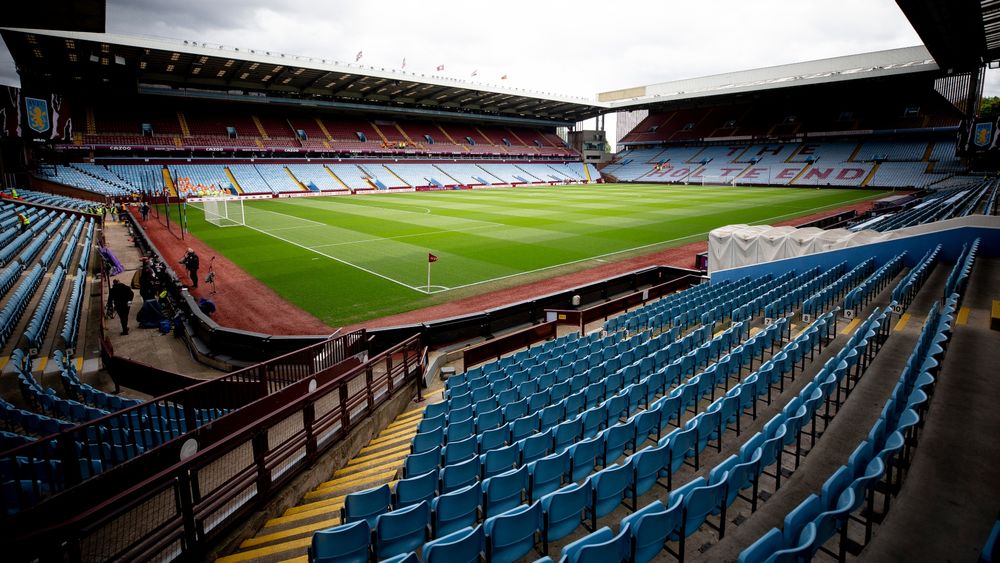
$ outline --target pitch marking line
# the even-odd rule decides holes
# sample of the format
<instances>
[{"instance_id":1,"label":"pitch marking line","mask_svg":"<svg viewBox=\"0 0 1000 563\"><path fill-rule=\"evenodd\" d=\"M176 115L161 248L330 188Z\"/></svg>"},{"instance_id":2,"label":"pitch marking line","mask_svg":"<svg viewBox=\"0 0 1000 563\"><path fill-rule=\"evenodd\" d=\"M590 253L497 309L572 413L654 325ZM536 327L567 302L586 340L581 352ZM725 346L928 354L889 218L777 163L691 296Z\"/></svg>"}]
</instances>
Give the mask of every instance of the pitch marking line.
<instances>
[{"instance_id":1,"label":"pitch marking line","mask_svg":"<svg viewBox=\"0 0 1000 563\"><path fill-rule=\"evenodd\" d=\"M412 286L403 282L364 267L279 236L272 233L256 227L245 225L249 228L282 241L370 274L420 293L430 294L476 286L488 283L576 264L590 260L594 260L679 241L705 236L710 233L704 232L639 246L572 261L470 283L439 290L429 290L416 286ZM875 193L848 201L817 207L806 212L810 214L832 207L839 207L875 197ZM802 214L801 211L763 219L752 224L757 224ZM292 215L266 210L258 210L281 215L326 226L331 226ZM502 224L482 221L480 222L498 225Z\"/></svg>"},{"instance_id":2,"label":"pitch marking line","mask_svg":"<svg viewBox=\"0 0 1000 563\"><path fill-rule=\"evenodd\" d=\"M324 244L312 246L311 248L322 248L336 246L342 246L356 244L382 241L387 240L396 240L406 238L416 237L455 232L456 233L466 233L479 230L496 228L494 224L474 226L465 229L443 229L412 234L387 237L382 237Z\"/></svg>"},{"instance_id":3,"label":"pitch marking line","mask_svg":"<svg viewBox=\"0 0 1000 563\"><path fill-rule=\"evenodd\" d=\"M323 256L340 263L354 268L417 292L427 294L432 293L427 290L412 286L408 284L353 263L287 239L264 230L249 225L245 225L246 227L266 235L303 249Z\"/></svg>"}]
</instances>

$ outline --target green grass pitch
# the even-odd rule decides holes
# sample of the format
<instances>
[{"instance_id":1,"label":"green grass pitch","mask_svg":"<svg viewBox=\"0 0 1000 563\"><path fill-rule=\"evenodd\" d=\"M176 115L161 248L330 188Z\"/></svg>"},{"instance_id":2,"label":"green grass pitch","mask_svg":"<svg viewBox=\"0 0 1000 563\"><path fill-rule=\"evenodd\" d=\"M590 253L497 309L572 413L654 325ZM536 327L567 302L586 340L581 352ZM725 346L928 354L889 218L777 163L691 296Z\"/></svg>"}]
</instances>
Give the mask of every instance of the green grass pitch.
<instances>
[{"instance_id":1,"label":"green grass pitch","mask_svg":"<svg viewBox=\"0 0 1000 563\"><path fill-rule=\"evenodd\" d=\"M579 270L705 238L711 229L733 223L766 224L883 195L879 190L851 190L606 184L598 185L382 194L360 197L332 197L245 201L246 227L220 228L205 222L202 210L193 205L188 210L188 227L193 234L289 300L333 326L346 325ZM427 287L428 252L440 257L431 267L431 287Z\"/></svg>"}]
</instances>

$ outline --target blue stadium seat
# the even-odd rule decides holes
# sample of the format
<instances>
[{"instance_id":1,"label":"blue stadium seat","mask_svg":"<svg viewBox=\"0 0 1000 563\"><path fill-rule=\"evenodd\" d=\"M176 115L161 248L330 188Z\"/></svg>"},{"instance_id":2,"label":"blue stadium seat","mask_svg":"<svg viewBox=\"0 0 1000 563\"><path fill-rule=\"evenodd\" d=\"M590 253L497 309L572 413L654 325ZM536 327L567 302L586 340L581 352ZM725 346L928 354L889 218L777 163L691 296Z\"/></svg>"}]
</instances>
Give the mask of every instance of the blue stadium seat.
<instances>
[{"instance_id":1,"label":"blue stadium seat","mask_svg":"<svg viewBox=\"0 0 1000 563\"><path fill-rule=\"evenodd\" d=\"M483 512L485 519L491 515L498 514L515 507L521 504L525 498L529 486L527 465L517 468L484 480L481 485L484 498L483 505Z\"/></svg>"},{"instance_id":2,"label":"blue stadium seat","mask_svg":"<svg viewBox=\"0 0 1000 563\"><path fill-rule=\"evenodd\" d=\"M417 504L380 515L376 518L374 549L376 558L380 560L390 557L416 551L430 536L430 528L431 514L429 505L425 500Z\"/></svg>"},{"instance_id":3,"label":"blue stadium seat","mask_svg":"<svg viewBox=\"0 0 1000 563\"><path fill-rule=\"evenodd\" d=\"M512 563L522 558L535 548L535 536L542 531L542 516L541 505L538 501L530 505L523 505L504 513L487 519L484 525L484 530L486 537L486 554L487 560L496 563Z\"/></svg>"},{"instance_id":4,"label":"blue stadium seat","mask_svg":"<svg viewBox=\"0 0 1000 563\"><path fill-rule=\"evenodd\" d=\"M474 527L467 527L438 538L425 544L422 551L424 563L479 563L483 555L485 539L481 524Z\"/></svg>"},{"instance_id":5,"label":"blue stadium seat","mask_svg":"<svg viewBox=\"0 0 1000 563\"><path fill-rule=\"evenodd\" d=\"M683 502L682 498L676 498L669 507L664 507L659 500L654 501L645 507L623 518L621 522L622 527L628 526L632 541L633 550L632 559L635 563L645 563L654 559L662 550L665 543L670 535L676 533L681 524L683 511Z\"/></svg>"},{"instance_id":6,"label":"blue stadium seat","mask_svg":"<svg viewBox=\"0 0 1000 563\"><path fill-rule=\"evenodd\" d=\"M387 484L382 486L346 495L344 507L341 508L341 519L345 524L362 520L367 521L370 527L374 527L376 518L380 515L389 511L392 499L391 491Z\"/></svg>"},{"instance_id":7,"label":"blue stadium seat","mask_svg":"<svg viewBox=\"0 0 1000 563\"><path fill-rule=\"evenodd\" d=\"M591 481L587 480L581 485L571 484L540 498L543 516L545 543L558 540L572 533L584 522L592 501L592 488Z\"/></svg>"},{"instance_id":8,"label":"blue stadium seat","mask_svg":"<svg viewBox=\"0 0 1000 563\"><path fill-rule=\"evenodd\" d=\"M529 473L529 498L532 502L551 492L560 488L562 484L570 480L570 473L571 457L568 449L561 452L544 457L527 465Z\"/></svg>"},{"instance_id":9,"label":"blue stadium seat","mask_svg":"<svg viewBox=\"0 0 1000 563\"><path fill-rule=\"evenodd\" d=\"M565 546L562 551L563 555L562 561L569 563L620 563L630 560L630 533L628 526L624 526L616 537L608 527L604 527Z\"/></svg>"},{"instance_id":10,"label":"blue stadium seat","mask_svg":"<svg viewBox=\"0 0 1000 563\"><path fill-rule=\"evenodd\" d=\"M433 536L439 538L464 528L475 525L479 520L481 514L482 500L482 494L478 483L448 493L443 493L431 501Z\"/></svg>"},{"instance_id":11,"label":"blue stadium seat","mask_svg":"<svg viewBox=\"0 0 1000 563\"><path fill-rule=\"evenodd\" d=\"M371 536L369 524L364 519L356 522L344 524L314 533L307 551L310 562L321 563L367 563L370 559L370 546Z\"/></svg>"},{"instance_id":12,"label":"blue stadium seat","mask_svg":"<svg viewBox=\"0 0 1000 563\"><path fill-rule=\"evenodd\" d=\"M501 447L491 450L480 456L481 466L481 478L486 479L493 476L507 471L515 467L519 464L521 449L520 443L516 443L509 446Z\"/></svg>"},{"instance_id":13,"label":"blue stadium seat","mask_svg":"<svg viewBox=\"0 0 1000 563\"><path fill-rule=\"evenodd\" d=\"M628 497L631 491L631 482L633 469L630 463L621 466L613 464L592 475L589 479L592 484L593 490L591 508L591 528L596 529L596 520L610 513L621 504L624 499Z\"/></svg>"},{"instance_id":14,"label":"blue stadium seat","mask_svg":"<svg viewBox=\"0 0 1000 563\"><path fill-rule=\"evenodd\" d=\"M479 480L480 469L479 460L476 456L463 462L451 465L447 465L442 468L440 472L440 476L441 482L439 487L440 493L447 493L471 485Z\"/></svg>"},{"instance_id":15,"label":"blue stadium seat","mask_svg":"<svg viewBox=\"0 0 1000 563\"><path fill-rule=\"evenodd\" d=\"M437 495L438 477L438 472L433 470L420 475L404 479L398 480L392 494L392 504L395 509L417 504L423 501L429 502Z\"/></svg>"}]
</instances>

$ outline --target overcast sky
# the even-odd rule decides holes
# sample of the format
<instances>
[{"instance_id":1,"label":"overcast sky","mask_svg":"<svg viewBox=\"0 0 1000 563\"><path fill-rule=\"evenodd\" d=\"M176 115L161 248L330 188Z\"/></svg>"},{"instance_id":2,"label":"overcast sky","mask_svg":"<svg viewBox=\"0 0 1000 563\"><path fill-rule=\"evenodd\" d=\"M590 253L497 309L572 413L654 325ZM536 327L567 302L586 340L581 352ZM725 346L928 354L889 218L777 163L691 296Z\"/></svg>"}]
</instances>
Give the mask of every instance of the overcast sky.
<instances>
[{"instance_id":1,"label":"overcast sky","mask_svg":"<svg viewBox=\"0 0 1000 563\"><path fill-rule=\"evenodd\" d=\"M406 58L406 69L541 91L590 97L602 91L724 72L914 45L922 43L893 0L673 0L636 0L624 3L586 0L508 0L502 3L462 0L401 1L273 0L107 0L107 32L193 40L353 62L357 53L363 51L362 64L398 68ZM4 45L0 51L0 82L17 83L13 63ZM987 92L1000 93L999 77L989 76Z\"/></svg>"}]
</instances>

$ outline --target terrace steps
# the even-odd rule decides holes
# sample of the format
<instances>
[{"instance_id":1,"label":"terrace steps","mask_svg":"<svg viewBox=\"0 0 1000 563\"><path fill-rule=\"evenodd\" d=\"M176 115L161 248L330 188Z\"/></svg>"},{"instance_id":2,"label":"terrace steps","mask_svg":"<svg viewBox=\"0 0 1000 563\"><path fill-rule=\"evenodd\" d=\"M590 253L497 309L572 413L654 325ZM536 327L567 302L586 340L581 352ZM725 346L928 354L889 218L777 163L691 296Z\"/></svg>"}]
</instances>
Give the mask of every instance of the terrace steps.
<instances>
[{"instance_id":1,"label":"terrace steps","mask_svg":"<svg viewBox=\"0 0 1000 563\"><path fill-rule=\"evenodd\" d=\"M860 185L862 187L866 187L872 180L876 174L881 165L881 162L876 162Z\"/></svg>"},{"instance_id":2,"label":"terrace steps","mask_svg":"<svg viewBox=\"0 0 1000 563\"><path fill-rule=\"evenodd\" d=\"M239 194L243 194L244 192L242 188L237 181L235 177L228 166L224 168L226 175L229 180L236 189Z\"/></svg>"},{"instance_id":3,"label":"terrace steps","mask_svg":"<svg viewBox=\"0 0 1000 563\"><path fill-rule=\"evenodd\" d=\"M217 559L218 563L231 563L247 561L272 562L292 559L299 560L305 557L313 532L341 524L340 512L347 494L385 484L394 487L404 459L409 452L409 445L423 416L423 406L402 413L365 446L343 468L336 470L330 478L305 495L301 503L286 510L281 516L268 520L255 536L243 541L236 553Z\"/></svg>"},{"instance_id":4,"label":"terrace steps","mask_svg":"<svg viewBox=\"0 0 1000 563\"><path fill-rule=\"evenodd\" d=\"M305 191L309 191L307 187L297 178L287 166L282 167L284 170L292 180L301 190Z\"/></svg>"}]
</instances>

